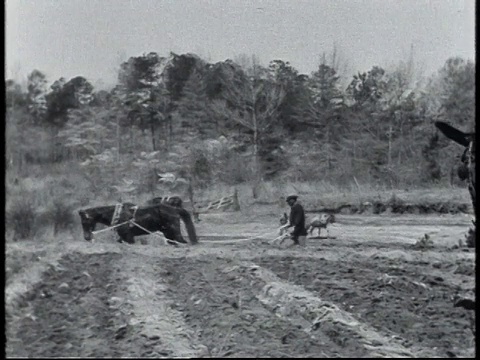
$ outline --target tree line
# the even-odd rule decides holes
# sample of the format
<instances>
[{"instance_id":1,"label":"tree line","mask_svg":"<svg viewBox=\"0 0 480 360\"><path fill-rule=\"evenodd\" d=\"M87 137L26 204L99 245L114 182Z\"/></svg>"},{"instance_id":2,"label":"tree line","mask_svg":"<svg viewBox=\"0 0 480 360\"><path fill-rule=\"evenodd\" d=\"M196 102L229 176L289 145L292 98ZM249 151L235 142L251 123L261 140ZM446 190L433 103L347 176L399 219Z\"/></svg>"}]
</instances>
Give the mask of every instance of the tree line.
<instances>
[{"instance_id":1,"label":"tree line","mask_svg":"<svg viewBox=\"0 0 480 360\"><path fill-rule=\"evenodd\" d=\"M152 52L132 57L119 66L117 84L109 90L96 90L86 77L79 76L69 79L59 78L48 88L46 75L35 69L28 76L25 88L13 79L6 80L7 134L7 156L18 157L20 162L57 162L72 159L81 161L101 154L108 149L114 149L116 158L135 151L172 151L174 144L197 143L220 138L228 140L231 151L237 154L248 154L256 182L275 178L295 168L307 180L320 176L335 181L346 176L360 177L377 182L388 182L393 186L407 183L417 185L440 181L453 171L460 150L437 134L432 121L442 120L464 129L470 129L475 120L475 64L471 61L456 57L449 58L436 73L427 78L418 78L412 58L398 64L394 69L387 70L375 65L369 71L353 74L344 87L334 58L329 62L324 55L315 71L308 75L302 74L287 61L274 60L264 67L254 56L241 64L230 59L211 64L195 54L170 54L166 57ZM40 128L49 134L41 144L33 136ZM295 164L295 159L302 156L306 159L303 165ZM48 150L40 160L42 146ZM307 166L315 167L309 174Z\"/></svg>"}]
</instances>

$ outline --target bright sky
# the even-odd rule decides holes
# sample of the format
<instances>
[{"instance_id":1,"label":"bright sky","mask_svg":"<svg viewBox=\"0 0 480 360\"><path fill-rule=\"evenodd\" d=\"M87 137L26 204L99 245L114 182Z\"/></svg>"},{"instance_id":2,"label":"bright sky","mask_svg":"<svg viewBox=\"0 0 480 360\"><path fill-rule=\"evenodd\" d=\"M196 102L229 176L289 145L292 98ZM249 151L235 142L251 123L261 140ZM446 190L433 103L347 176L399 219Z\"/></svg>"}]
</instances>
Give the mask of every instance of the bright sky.
<instances>
[{"instance_id":1,"label":"bright sky","mask_svg":"<svg viewBox=\"0 0 480 360\"><path fill-rule=\"evenodd\" d=\"M153 51L164 57L171 51L180 54L191 52L212 63L242 55L257 55L264 64L275 59L288 61L301 72L308 74L317 68L322 52L331 53L335 43L343 61L348 64L348 77L357 71L367 71L375 64L385 67L407 59L413 44L415 61L429 73L437 71L450 56L460 56L466 59L475 59L475 0L223 0L6 0L6 77L20 79L35 68L44 72L51 83L62 76L68 79L82 74L95 85L110 85L116 81L116 70L121 61Z\"/></svg>"}]
</instances>

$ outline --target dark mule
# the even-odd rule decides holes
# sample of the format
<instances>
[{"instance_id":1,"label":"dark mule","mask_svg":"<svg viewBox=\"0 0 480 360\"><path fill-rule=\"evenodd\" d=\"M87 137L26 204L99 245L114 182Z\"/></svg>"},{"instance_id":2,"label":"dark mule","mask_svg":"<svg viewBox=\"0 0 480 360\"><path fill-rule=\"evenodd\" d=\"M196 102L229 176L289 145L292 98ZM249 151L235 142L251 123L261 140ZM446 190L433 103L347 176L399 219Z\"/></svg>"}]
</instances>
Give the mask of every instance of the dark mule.
<instances>
[{"instance_id":1,"label":"dark mule","mask_svg":"<svg viewBox=\"0 0 480 360\"><path fill-rule=\"evenodd\" d=\"M443 122L437 121L435 125L446 137L463 146L465 150L461 158L462 164L459 169L458 174L461 179L468 179L468 187L470 194L474 212L476 215L476 199L475 176L475 148L476 146L475 133L465 133ZM473 243L470 245L475 246L475 235L476 227L474 221L473 236Z\"/></svg>"},{"instance_id":2,"label":"dark mule","mask_svg":"<svg viewBox=\"0 0 480 360\"><path fill-rule=\"evenodd\" d=\"M160 204L141 206L133 213L127 207L120 217L119 222L126 221L130 219L133 220L133 223L123 225L118 227L117 231L120 237L125 241L130 243L134 242L134 236L149 234L143 228L151 232L157 231L161 231L167 239L174 240L181 243L187 243L181 233L180 219L184 222L188 235L191 244L196 244L198 241L196 234L195 228L190 215L187 210L161 203ZM136 224L140 225L140 227L135 225Z\"/></svg>"},{"instance_id":3,"label":"dark mule","mask_svg":"<svg viewBox=\"0 0 480 360\"><path fill-rule=\"evenodd\" d=\"M137 207L132 204L123 204L117 220L113 224L111 220L114 216L115 210L119 206L106 206L88 209L79 211L84 232L84 236L87 241L92 240L92 232L95 228L96 223L102 223L109 226L120 224L116 229L121 241L133 244L135 236L144 235L157 231L161 231L167 239L173 240L180 243L187 243L181 233L180 219L184 222L191 245L198 242L195 229L189 213L185 209L163 204L150 205Z\"/></svg>"},{"instance_id":4,"label":"dark mule","mask_svg":"<svg viewBox=\"0 0 480 360\"><path fill-rule=\"evenodd\" d=\"M103 224L107 226L113 226L119 223L118 220L120 216L121 212L123 212L125 208L132 209L136 206L132 203L124 203L115 205L95 207L79 210L79 213L81 220L85 240L90 241L92 240L92 232L95 230L97 223Z\"/></svg>"}]
</instances>

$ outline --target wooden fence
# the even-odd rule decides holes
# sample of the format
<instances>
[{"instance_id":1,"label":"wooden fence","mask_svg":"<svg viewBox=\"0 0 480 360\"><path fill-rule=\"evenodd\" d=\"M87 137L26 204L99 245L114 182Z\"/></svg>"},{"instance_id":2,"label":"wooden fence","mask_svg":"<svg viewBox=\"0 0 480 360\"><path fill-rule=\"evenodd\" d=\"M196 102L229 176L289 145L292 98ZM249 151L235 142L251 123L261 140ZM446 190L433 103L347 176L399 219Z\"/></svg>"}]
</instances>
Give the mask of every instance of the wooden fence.
<instances>
[{"instance_id":1,"label":"wooden fence","mask_svg":"<svg viewBox=\"0 0 480 360\"><path fill-rule=\"evenodd\" d=\"M199 214L206 213L211 211L220 210L227 210L239 211L240 209L237 190L235 189L233 195L225 196L220 199L212 201L200 202L196 202L194 206L195 210L194 212Z\"/></svg>"}]
</instances>

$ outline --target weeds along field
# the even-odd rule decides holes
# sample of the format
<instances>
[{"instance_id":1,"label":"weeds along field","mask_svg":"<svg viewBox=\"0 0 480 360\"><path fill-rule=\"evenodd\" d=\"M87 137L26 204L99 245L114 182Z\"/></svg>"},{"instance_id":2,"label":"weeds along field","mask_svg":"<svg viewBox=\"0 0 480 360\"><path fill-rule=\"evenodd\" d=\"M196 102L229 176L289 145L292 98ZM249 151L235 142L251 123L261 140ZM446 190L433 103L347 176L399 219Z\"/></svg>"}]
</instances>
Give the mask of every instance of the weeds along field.
<instances>
[{"instance_id":1,"label":"weeds along field","mask_svg":"<svg viewBox=\"0 0 480 360\"><path fill-rule=\"evenodd\" d=\"M17 240L37 238L48 239L52 230L54 234L64 231L75 232L80 228L78 210L83 208L129 202L140 204L156 196L179 195L185 200L187 209L192 209L186 186L159 186L156 179L139 170L126 182L122 171L105 170L105 173L95 174L87 172L80 164L69 162L39 166L31 166L21 174L10 171L6 171L6 232L7 240ZM246 184L234 186L217 184L208 188L195 189L194 201L216 200L231 195L237 189L240 208L249 209L245 213L255 213L256 207L272 206L272 213L287 211L288 207L284 200L287 195L293 193L298 194L307 211L332 211L347 206L345 213L375 212L380 213L402 205L411 205L413 209L406 209L405 212L436 213L471 213L471 203L466 189L462 187L448 187L413 189L389 189L360 184L352 181L350 186L339 188L327 182L297 182L278 181L262 183L255 189L256 199L252 195L252 186ZM386 206L365 208L365 204Z\"/></svg>"},{"instance_id":2,"label":"weeds along field","mask_svg":"<svg viewBox=\"0 0 480 360\"><path fill-rule=\"evenodd\" d=\"M158 235L139 237L134 245L116 243L116 233L107 231L97 235L95 244L84 241L77 211L82 208L117 203L119 195L107 189L95 193L80 171L51 168L50 177L30 175L22 179L6 176L6 193L5 297L6 353L7 357L115 357L464 357L475 357L475 312L454 306L456 297L474 298L475 280L475 251L462 245L472 218L468 190L461 188L394 190L374 189L354 183L351 189L339 189L324 183L263 183L257 199L252 199L250 187L237 186L241 211L203 213L195 225L200 244L177 247L167 246ZM335 223L322 230L322 236L309 236L305 247L289 247L289 242L272 242L278 235L278 217L288 210L282 197L293 191L298 194L310 218L317 210L379 202L421 205L441 212L394 214L388 206L382 213L350 211L337 213ZM233 192L229 186L195 192L198 199L217 199ZM125 193L120 200L141 203L156 193Z\"/></svg>"}]
</instances>

